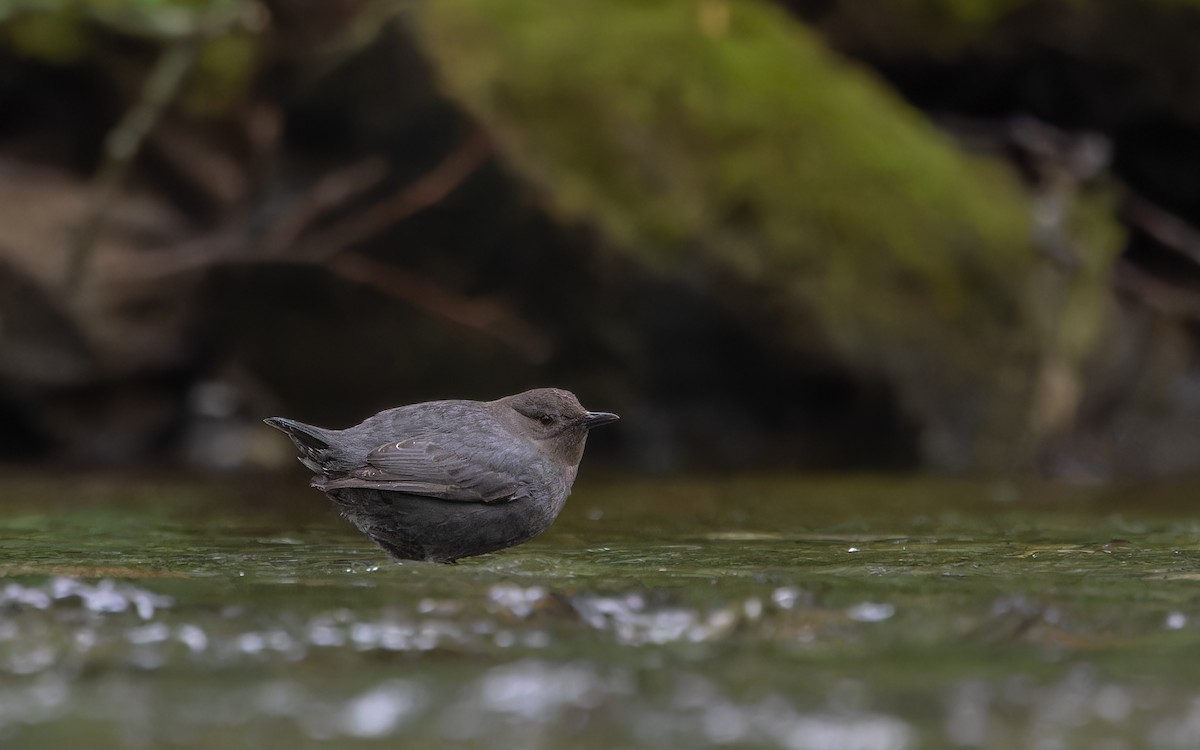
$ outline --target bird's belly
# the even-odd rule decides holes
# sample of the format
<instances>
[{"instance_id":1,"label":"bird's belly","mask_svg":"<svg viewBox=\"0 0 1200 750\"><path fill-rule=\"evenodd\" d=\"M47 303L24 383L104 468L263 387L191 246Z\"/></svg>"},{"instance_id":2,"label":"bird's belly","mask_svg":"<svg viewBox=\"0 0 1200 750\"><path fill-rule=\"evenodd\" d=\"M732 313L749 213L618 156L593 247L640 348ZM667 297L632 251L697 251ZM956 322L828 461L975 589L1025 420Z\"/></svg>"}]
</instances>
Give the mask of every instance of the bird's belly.
<instances>
[{"instance_id":1,"label":"bird's belly","mask_svg":"<svg viewBox=\"0 0 1200 750\"><path fill-rule=\"evenodd\" d=\"M453 501L365 488L345 488L331 491L327 493L347 518L388 552L399 559L445 561L492 552L528 541L546 530L555 519L563 503L529 497L506 503L485 504Z\"/></svg>"}]
</instances>

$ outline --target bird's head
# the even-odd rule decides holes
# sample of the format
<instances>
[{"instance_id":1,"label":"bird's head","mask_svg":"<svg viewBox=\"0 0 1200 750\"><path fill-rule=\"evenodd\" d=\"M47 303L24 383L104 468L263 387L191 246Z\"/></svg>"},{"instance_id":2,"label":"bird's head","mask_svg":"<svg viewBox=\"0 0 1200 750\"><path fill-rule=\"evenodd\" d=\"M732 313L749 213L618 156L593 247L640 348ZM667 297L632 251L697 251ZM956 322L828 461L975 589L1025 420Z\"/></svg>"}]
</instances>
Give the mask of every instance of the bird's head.
<instances>
[{"instance_id":1,"label":"bird's head","mask_svg":"<svg viewBox=\"0 0 1200 750\"><path fill-rule=\"evenodd\" d=\"M565 390L553 388L539 388L510 396L493 403L513 416L508 420L519 432L537 443L542 450L572 466L577 465L581 459L588 431L595 427L617 421L619 417L613 413L588 411L580 403L574 394Z\"/></svg>"}]
</instances>

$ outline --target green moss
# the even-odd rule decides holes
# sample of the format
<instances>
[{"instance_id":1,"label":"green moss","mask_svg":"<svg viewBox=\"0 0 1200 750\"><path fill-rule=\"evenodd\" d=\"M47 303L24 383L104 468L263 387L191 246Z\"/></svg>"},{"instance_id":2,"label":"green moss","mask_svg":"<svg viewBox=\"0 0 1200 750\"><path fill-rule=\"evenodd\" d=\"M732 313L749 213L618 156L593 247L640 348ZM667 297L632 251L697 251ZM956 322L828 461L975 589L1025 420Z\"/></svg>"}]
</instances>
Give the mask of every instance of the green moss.
<instances>
[{"instance_id":1,"label":"green moss","mask_svg":"<svg viewBox=\"0 0 1200 750\"><path fill-rule=\"evenodd\" d=\"M199 62L180 103L189 114L206 115L219 114L244 93L257 69L260 39L243 29L242 20L250 18L253 10L246 0L86 0L74 3L51 0L29 0L0 10L0 44L25 57L57 65L85 64L97 66L115 76L123 75L124 69L113 66L114 55L110 35L93 33L96 28L130 37L160 48L199 34L205 41Z\"/></svg>"},{"instance_id":2,"label":"green moss","mask_svg":"<svg viewBox=\"0 0 1200 750\"><path fill-rule=\"evenodd\" d=\"M858 293L887 276L930 296L943 314L959 314L971 304L957 282L958 266L977 266L993 274L1024 262L1028 255L1026 207L1007 173L963 159L928 123L865 75L832 59L806 31L771 9L754 3L730 4L728 26L721 34L704 33L694 2L612 2L604 13L587 13L577 4L483 3L453 0L428 6L429 29L449 87L496 130L515 165L546 188L550 202L566 216L600 222L621 244L647 249L647 262L677 260L697 243L752 275L792 272L807 292L827 295L832 303L854 304Z\"/></svg>"},{"instance_id":3,"label":"green moss","mask_svg":"<svg viewBox=\"0 0 1200 750\"><path fill-rule=\"evenodd\" d=\"M258 66L260 40L253 35L235 32L216 37L206 42L201 52L195 73L184 93L182 104L187 112L200 116L218 114L226 110L230 104L240 98L248 88Z\"/></svg>"},{"instance_id":4,"label":"green moss","mask_svg":"<svg viewBox=\"0 0 1200 750\"><path fill-rule=\"evenodd\" d=\"M15 15L9 20L0 15L0 21L5 21L0 27L0 46L8 47L19 54L53 64L64 65L77 62L84 57L89 47L89 35L85 27L79 23L75 14L63 9L46 12Z\"/></svg>"},{"instance_id":5,"label":"green moss","mask_svg":"<svg viewBox=\"0 0 1200 750\"><path fill-rule=\"evenodd\" d=\"M1056 346L1075 365L1081 366L1094 350L1104 330L1103 323L1108 322L1114 301L1109 286L1112 267L1125 239L1123 230L1113 221L1117 197L1111 185L1105 189L1083 194L1072 206L1068 219L1070 233L1078 249L1079 266L1068 290L1066 302L1056 316L1058 323Z\"/></svg>"},{"instance_id":6,"label":"green moss","mask_svg":"<svg viewBox=\"0 0 1200 750\"><path fill-rule=\"evenodd\" d=\"M1042 261L1030 244L1029 202L1012 174L998 165L967 157L920 115L869 74L833 56L807 29L766 3L681 0L540 3L444 0L424 6L423 27L447 89L489 127L511 165L541 190L548 205L566 220L596 224L606 230L616 248L665 273L700 267L731 273L742 283L786 292L797 316L813 316L845 356L892 374L914 408L936 423L937 400L977 402L963 415L942 415L997 434L996 445L1011 441L1017 428L1012 399L1025 399L1044 329L1025 309L1030 274Z\"/></svg>"}]
</instances>

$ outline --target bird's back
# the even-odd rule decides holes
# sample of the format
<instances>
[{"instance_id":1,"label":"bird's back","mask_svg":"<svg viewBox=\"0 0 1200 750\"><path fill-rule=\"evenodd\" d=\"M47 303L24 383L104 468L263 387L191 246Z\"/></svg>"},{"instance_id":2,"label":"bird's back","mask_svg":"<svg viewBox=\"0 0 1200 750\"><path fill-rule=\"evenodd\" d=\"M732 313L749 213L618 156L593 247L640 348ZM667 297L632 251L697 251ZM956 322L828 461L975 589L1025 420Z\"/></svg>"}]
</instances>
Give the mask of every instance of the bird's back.
<instances>
[{"instance_id":1,"label":"bird's back","mask_svg":"<svg viewBox=\"0 0 1200 750\"><path fill-rule=\"evenodd\" d=\"M301 462L316 473L326 477L337 477L364 467L370 454L381 446L393 442L412 440L428 441L482 468L499 470L517 476L531 475L532 480L544 479L550 468L533 444L506 427L483 402L462 400L444 400L403 406L385 410L352 427L340 430L325 429L282 418L273 418L267 422L287 433L297 447Z\"/></svg>"},{"instance_id":2,"label":"bird's back","mask_svg":"<svg viewBox=\"0 0 1200 750\"><path fill-rule=\"evenodd\" d=\"M537 449L532 443L511 431L494 415L485 403L465 400L445 400L399 407L383 411L346 430L339 431L338 435L344 448L344 458L361 466L371 451L388 442L412 439L429 441L457 454L467 455L479 465L512 470L537 458Z\"/></svg>"}]
</instances>

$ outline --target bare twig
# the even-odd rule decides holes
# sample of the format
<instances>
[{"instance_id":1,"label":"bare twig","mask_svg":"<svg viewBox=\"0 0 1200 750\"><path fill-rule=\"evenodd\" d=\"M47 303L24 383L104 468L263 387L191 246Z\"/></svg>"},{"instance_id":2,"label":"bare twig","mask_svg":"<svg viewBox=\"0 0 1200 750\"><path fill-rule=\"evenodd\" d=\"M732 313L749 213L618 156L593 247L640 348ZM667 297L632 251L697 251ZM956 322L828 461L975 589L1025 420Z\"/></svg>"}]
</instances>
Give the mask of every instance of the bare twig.
<instances>
[{"instance_id":1,"label":"bare twig","mask_svg":"<svg viewBox=\"0 0 1200 750\"><path fill-rule=\"evenodd\" d=\"M379 201L304 240L302 234L321 218L379 183L386 175L386 163L378 157L366 159L324 177L252 246L239 231L227 231L175 247L171 254L141 260L121 277L143 283L179 273L232 264L289 264L322 266L346 280L369 287L427 313L498 340L535 362L544 361L551 351L547 337L507 307L495 301L471 297L449 290L429 279L348 249L414 214L441 201L468 177L491 153L490 143L478 132L469 137L424 176Z\"/></svg>"},{"instance_id":2,"label":"bare twig","mask_svg":"<svg viewBox=\"0 0 1200 750\"><path fill-rule=\"evenodd\" d=\"M289 213L272 225L259 241L257 252L263 256L269 258L281 256L318 220L332 210L343 206L355 198L381 183L388 176L388 165L385 159L379 156L372 156L340 169L322 178L294 205Z\"/></svg>"},{"instance_id":3,"label":"bare twig","mask_svg":"<svg viewBox=\"0 0 1200 750\"><path fill-rule=\"evenodd\" d=\"M293 255L299 259L318 261L332 257L339 252L376 235L407 217L441 201L483 163L492 151L491 145L481 132L475 131L435 167L415 182L411 183L392 195L329 228L316 233L293 249Z\"/></svg>"},{"instance_id":4,"label":"bare twig","mask_svg":"<svg viewBox=\"0 0 1200 750\"><path fill-rule=\"evenodd\" d=\"M1131 195L1124 200L1120 212L1121 217L1132 225L1145 232L1163 247L1184 257L1200 266L1200 231L1172 214L1142 198Z\"/></svg>"},{"instance_id":5,"label":"bare twig","mask_svg":"<svg viewBox=\"0 0 1200 750\"><path fill-rule=\"evenodd\" d=\"M231 227L173 245L171 252L139 253L135 264L124 263L120 274L114 277L113 282L137 285L155 282L179 275L227 265L259 262L263 259L248 251L245 233L240 227Z\"/></svg>"},{"instance_id":6,"label":"bare twig","mask_svg":"<svg viewBox=\"0 0 1200 750\"><path fill-rule=\"evenodd\" d=\"M187 75L195 66L202 40L198 37L186 37L170 44L163 52L146 81L139 101L109 133L105 141L104 162L95 183L95 195L75 235L66 262L64 286L68 295L74 297L86 276L92 250L107 214L118 195L130 168L144 140L175 96Z\"/></svg>"},{"instance_id":7,"label":"bare twig","mask_svg":"<svg viewBox=\"0 0 1200 750\"><path fill-rule=\"evenodd\" d=\"M1175 284L1146 272L1127 260L1119 260L1114 268L1114 282L1117 289L1131 295L1148 308L1161 314L1176 318L1200 319L1200 292Z\"/></svg>"},{"instance_id":8,"label":"bare twig","mask_svg":"<svg viewBox=\"0 0 1200 750\"><path fill-rule=\"evenodd\" d=\"M353 251L340 254L327 265L334 273L352 282L373 288L429 314L490 336L521 352L530 360L536 362L544 361L550 353L550 346L545 336L505 307L488 300L465 296L441 287L428 279Z\"/></svg>"},{"instance_id":9,"label":"bare twig","mask_svg":"<svg viewBox=\"0 0 1200 750\"><path fill-rule=\"evenodd\" d=\"M266 231L259 242L253 243L233 229L177 245L171 253L145 259L129 272L129 280L144 281L226 264L279 262L286 263L322 263L356 242L360 242L443 199L480 165L490 152L490 145L478 132L466 140L421 178L360 212L342 220L306 239L299 236L322 216L343 205L383 179L381 157L371 157L322 178L293 208ZM298 241L290 253L284 251Z\"/></svg>"},{"instance_id":10,"label":"bare twig","mask_svg":"<svg viewBox=\"0 0 1200 750\"><path fill-rule=\"evenodd\" d=\"M259 30L267 23L268 14L265 7L250 0L195 11L131 13L124 9L119 12L85 6L81 10L89 20L127 34L146 37L164 45L158 60L145 81L139 99L106 137L102 164L94 183L94 196L75 233L72 244L68 249L62 284L68 297L74 297L87 276L94 247L107 215L119 194L129 170L146 138L175 98L187 77L195 68L201 48L206 41L236 28Z\"/></svg>"}]
</instances>

